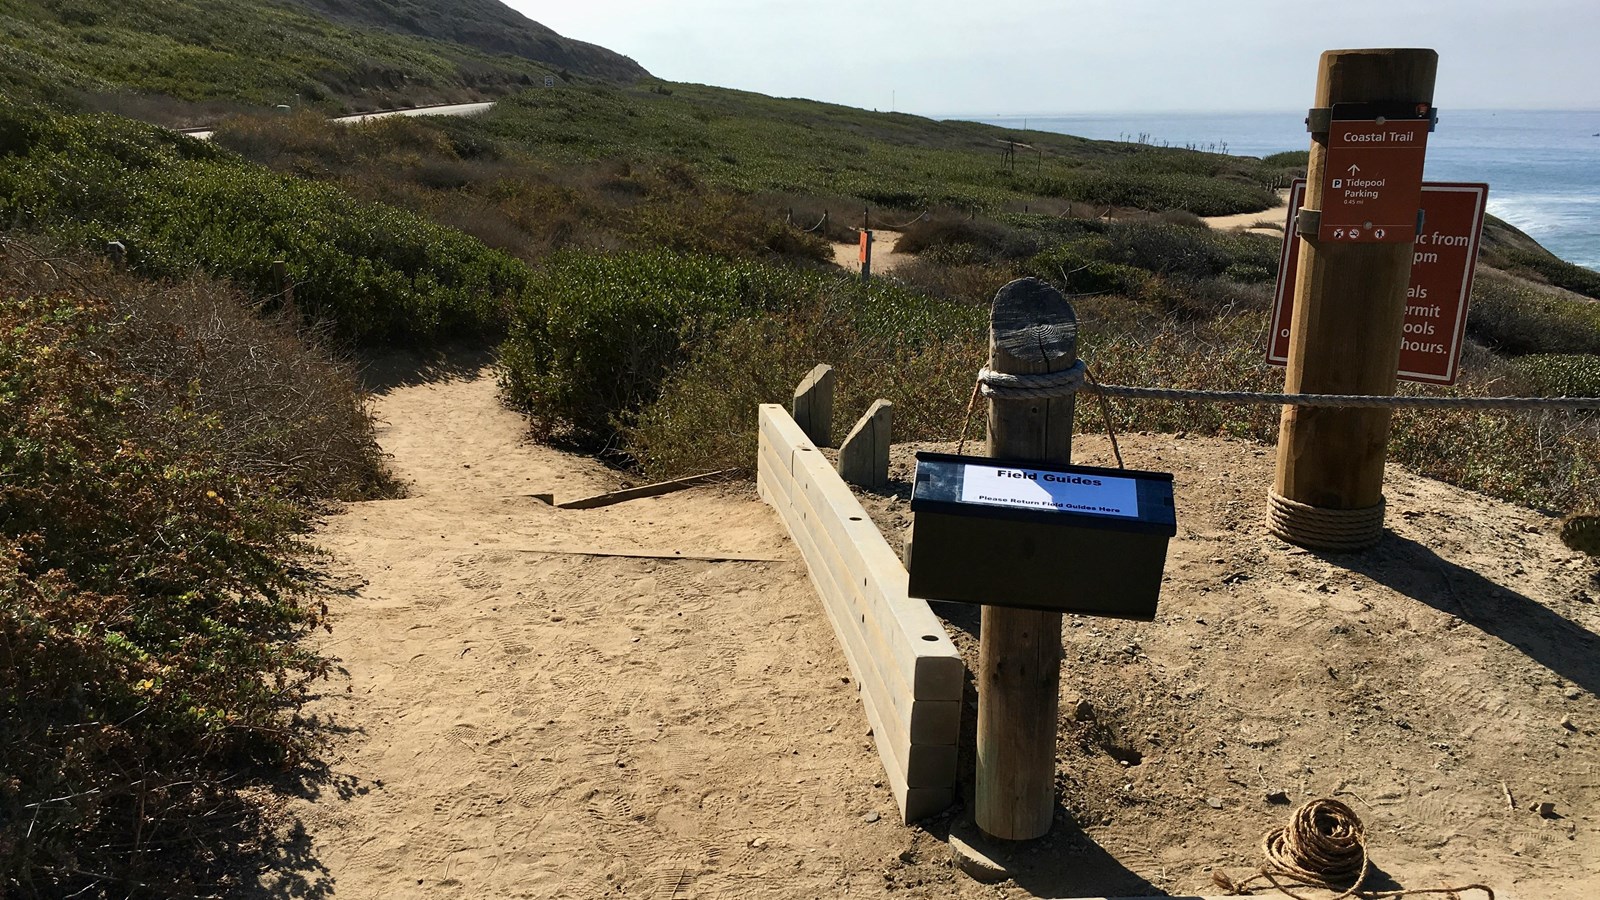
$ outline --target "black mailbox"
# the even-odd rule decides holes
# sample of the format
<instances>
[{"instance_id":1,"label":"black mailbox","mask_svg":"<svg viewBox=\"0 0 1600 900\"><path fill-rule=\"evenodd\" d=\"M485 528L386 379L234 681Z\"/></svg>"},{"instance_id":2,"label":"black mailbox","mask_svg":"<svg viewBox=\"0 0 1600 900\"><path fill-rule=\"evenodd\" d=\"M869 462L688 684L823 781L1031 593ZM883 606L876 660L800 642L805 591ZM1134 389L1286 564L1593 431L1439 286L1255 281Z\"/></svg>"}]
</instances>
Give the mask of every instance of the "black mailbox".
<instances>
[{"instance_id":1,"label":"black mailbox","mask_svg":"<svg viewBox=\"0 0 1600 900\"><path fill-rule=\"evenodd\" d=\"M1154 619L1169 539L1176 533L1171 474L1105 468L1028 463L920 452L911 506L915 517L909 565L909 594L917 598L1147 620Z\"/></svg>"}]
</instances>

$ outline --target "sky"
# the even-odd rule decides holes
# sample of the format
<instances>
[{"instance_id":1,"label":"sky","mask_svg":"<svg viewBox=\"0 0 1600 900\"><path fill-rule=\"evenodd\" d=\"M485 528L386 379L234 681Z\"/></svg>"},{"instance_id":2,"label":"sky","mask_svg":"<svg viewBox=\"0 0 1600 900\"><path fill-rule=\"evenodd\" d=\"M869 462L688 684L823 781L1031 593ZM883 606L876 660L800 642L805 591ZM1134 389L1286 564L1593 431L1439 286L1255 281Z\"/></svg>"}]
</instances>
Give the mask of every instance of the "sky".
<instances>
[{"instance_id":1,"label":"sky","mask_svg":"<svg viewBox=\"0 0 1600 900\"><path fill-rule=\"evenodd\" d=\"M594 43L632 57L659 78L926 115L986 116L1159 111L1270 111L1303 109L1311 103L1319 54L1324 50L1353 47L1428 47L1441 54L1434 103L1442 109L1600 109L1600 0L1322 0L1316 3L1254 0L851 0L594 0L554 2L507 0L508 5L566 36Z\"/></svg>"}]
</instances>

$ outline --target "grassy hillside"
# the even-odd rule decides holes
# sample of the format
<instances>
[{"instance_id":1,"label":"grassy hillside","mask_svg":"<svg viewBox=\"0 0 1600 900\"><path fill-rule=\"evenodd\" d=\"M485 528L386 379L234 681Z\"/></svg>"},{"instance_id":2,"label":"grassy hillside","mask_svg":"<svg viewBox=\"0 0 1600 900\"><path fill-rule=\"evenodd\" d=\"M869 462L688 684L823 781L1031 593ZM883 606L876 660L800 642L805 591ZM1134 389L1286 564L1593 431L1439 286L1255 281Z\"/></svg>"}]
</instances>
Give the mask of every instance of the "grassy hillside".
<instances>
[{"instance_id":1,"label":"grassy hillside","mask_svg":"<svg viewBox=\"0 0 1600 900\"><path fill-rule=\"evenodd\" d=\"M1265 210L1277 202L1264 185L1283 171L1260 160L1124 143L1097 141L1037 131L1019 132L976 123L949 122L697 85L642 84L631 86L596 85L548 94L540 92L514 98L461 129L508 144L543 160L570 163L620 159L670 161L690 168L707 180L743 192L857 199L876 205L912 211L938 206L991 211L1028 205L1065 209L1061 201L1152 210L1183 209L1203 215ZM1006 158L1011 139L1031 145Z\"/></svg>"},{"instance_id":2,"label":"grassy hillside","mask_svg":"<svg viewBox=\"0 0 1600 900\"><path fill-rule=\"evenodd\" d=\"M0 221L85 248L100 248L113 239L127 244L129 264L150 275L181 276L199 269L228 278L268 298L277 292L271 263L286 259L299 310L309 319L329 322L342 337L356 341L419 340L501 326L506 299L518 295L529 274L524 266L457 231L391 207L359 200L333 186L273 173L209 144L151 126L110 116L61 116L38 110L0 108Z\"/></svg>"},{"instance_id":3,"label":"grassy hillside","mask_svg":"<svg viewBox=\"0 0 1600 900\"><path fill-rule=\"evenodd\" d=\"M323 2L309 5L280 0L13 0L0 7L0 89L13 99L40 99L64 106L87 105L169 123L215 118L223 110L290 104L311 104L326 112L371 109L498 96L564 70L575 76L630 78L644 73L628 59L554 34L490 0L476 0L456 19L460 4Z\"/></svg>"},{"instance_id":4,"label":"grassy hillside","mask_svg":"<svg viewBox=\"0 0 1600 900\"><path fill-rule=\"evenodd\" d=\"M381 28L400 33L448 41L496 54L506 54L533 60L577 74L621 81L633 81L648 74L633 60L596 45L566 38L495 0L286 0L343 23Z\"/></svg>"}]
</instances>

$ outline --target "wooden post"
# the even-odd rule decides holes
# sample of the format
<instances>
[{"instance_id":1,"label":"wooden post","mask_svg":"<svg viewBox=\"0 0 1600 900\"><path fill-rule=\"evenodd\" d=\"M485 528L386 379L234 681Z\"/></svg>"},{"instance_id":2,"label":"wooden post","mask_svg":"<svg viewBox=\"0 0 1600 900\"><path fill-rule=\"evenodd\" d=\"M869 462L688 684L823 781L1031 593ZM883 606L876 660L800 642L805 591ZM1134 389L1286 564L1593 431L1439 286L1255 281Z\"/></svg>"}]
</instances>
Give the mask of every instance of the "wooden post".
<instances>
[{"instance_id":1,"label":"wooden post","mask_svg":"<svg viewBox=\"0 0 1600 900\"><path fill-rule=\"evenodd\" d=\"M819 364L804 378L794 391L792 409L792 418L810 440L819 447L831 447L833 405L836 379L834 371L830 365Z\"/></svg>"},{"instance_id":2,"label":"wooden post","mask_svg":"<svg viewBox=\"0 0 1600 900\"><path fill-rule=\"evenodd\" d=\"M979 829L993 838L1027 841L1047 834L1053 821L1055 761L1061 650L1062 615L1058 613L984 606L981 616L975 819ZM990 369L1006 374L1042 374L1063 371L1077 363L1077 324L1074 310L1064 296L1045 282L1030 278L1010 282L996 296L992 310ZM1070 463L1074 400L1070 397L1041 400L990 400L987 455L1022 462Z\"/></svg>"},{"instance_id":3,"label":"wooden post","mask_svg":"<svg viewBox=\"0 0 1600 900\"><path fill-rule=\"evenodd\" d=\"M1285 383L1285 392L1392 395L1395 389L1413 247L1410 243L1322 243L1314 239L1302 239ZM1288 504L1274 498L1270 526L1273 534L1296 543L1330 549L1356 549L1377 542L1383 527L1382 487L1391 413L1386 409L1348 409L1287 406L1282 414L1274 492ZM1340 103L1379 102L1432 103L1438 54L1426 49L1329 50L1321 56L1314 106L1324 109ZM1328 134L1313 134L1307 181L1306 209L1322 210ZM1316 521L1325 522L1331 514L1338 539L1318 539Z\"/></svg>"},{"instance_id":4,"label":"wooden post","mask_svg":"<svg viewBox=\"0 0 1600 900\"><path fill-rule=\"evenodd\" d=\"M843 480L849 483L870 488L877 488L887 484L891 445L893 406L888 400L877 399L840 445L837 468Z\"/></svg>"},{"instance_id":5,"label":"wooden post","mask_svg":"<svg viewBox=\"0 0 1600 900\"><path fill-rule=\"evenodd\" d=\"M870 208L863 208L863 224L860 239L860 254L861 276L863 280L869 280L871 272L871 258L872 236L870 225Z\"/></svg>"}]
</instances>

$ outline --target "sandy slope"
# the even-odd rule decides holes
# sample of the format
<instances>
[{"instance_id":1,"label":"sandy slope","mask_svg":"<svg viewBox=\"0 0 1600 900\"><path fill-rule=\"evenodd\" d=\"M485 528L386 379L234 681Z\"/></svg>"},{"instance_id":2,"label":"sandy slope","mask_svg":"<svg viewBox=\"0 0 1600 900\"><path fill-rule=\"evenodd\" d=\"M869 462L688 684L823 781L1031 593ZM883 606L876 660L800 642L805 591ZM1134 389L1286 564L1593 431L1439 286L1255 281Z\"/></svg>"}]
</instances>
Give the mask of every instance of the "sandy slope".
<instances>
[{"instance_id":1,"label":"sandy slope","mask_svg":"<svg viewBox=\"0 0 1600 900\"><path fill-rule=\"evenodd\" d=\"M521 442L522 420L497 405L492 377L470 370L391 387L379 396L380 440L413 490L407 499L357 504L327 521L319 539L358 589L336 605L337 624L324 646L349 672L315 709L348 730L331 761L336 780L319 798L290 809L307 825L324 888L339 898L690 896L700 897L835 896L854 883L881 883L880 863L911 847L914 838L890 823L893 807L846 669L822 612L776 520L748 486L708 488L591 511L559 511L519 495L550 490L562 501L617 487L618 476L588 461ZM555 548L731 553L784 559L772 564L590 557L540 551Z\"/></svg>"},{"instance_id":2,"label":"sandy slope","mask_svg":"<svg viewBox=\"0 0 1600 900\"><path fill-rule=\"evenodd\" d=\"M1281 206L1261 212L1202 217L1207 224L1214 230L1242 229L1249 232L1282 238L1282 225L1288 212ZM1288 190L1278 190L1280 201L1287 201ZM1261 222L1272 222L1275 227L1252 227Z\"/></svg>"},{"instance_id":3,"label":"sandy slope","mask_svg":"<svg viewBox=\"0 0 1600 900\"><path fill-rule=\"evenodd\" d=\"M408 499L357 504L326 522L319 537L349 585L324 646L346 669L313 710L341 728L319 796L290 803L310 846L274 880L273 896L555 898L1057 897L1207 891L1211 866L1247 872L1261 831L1287 815L1265 793L1282 788L1296 800L1338 793L1367 818L1377 864L1408 887L1489 880L1505 899L1600 897L1600 615L1592 562L1563 549L1546 517L1395 471L1390 486L1392 535L1366 559L1322 557L1276 543L1260 531L1260 488L1270 480L1270 451L1246 443L1127 435L1129 464L1177 472L1180 519L1157 623L1072 619L1066 634L1060 776L1064 806L1054 835L1010 851L1016 881L986 888L949 867L948 818L900 828L843 659L791 544L748 485L707 488L585 512L555 510L522 495L551 490L562 500L616 487L620 477L589 461L521 442L521 419L499 407L483 360L423 372L401 359L380 372L381 441L412 490ZM629 550L764 556L781 562L713 562L585 556L551 550ZM903 484L866 501L896 543L906 519ZM953 637L971 655L975 615L950 606ZM1104 438L1084 436L1078 451L1085 461L1107 462ZM1527 804L1553 801L1558 818L1540 818ZM962 770L972 767L970 715Z\"/></svg>"},{"instance_id":4,"label":"sandy slope","mask_svg":"<svg viewBox=\"0 0 1600 900\"><path fill-rule=\"evenodd\" d=\"M874 239L872 251L872 272L879 274L886 274L894 271L902 265L915 259L915 255L897 252L894 247L903 232L879 228L874 228L872 232ZM859 244L854 242L833 244L834 258L835 264L851 272L859 273L861 269Z\"/></svg>"}]
</instances>

